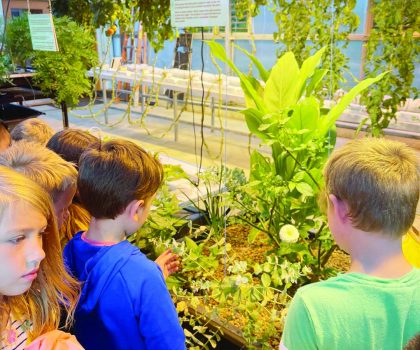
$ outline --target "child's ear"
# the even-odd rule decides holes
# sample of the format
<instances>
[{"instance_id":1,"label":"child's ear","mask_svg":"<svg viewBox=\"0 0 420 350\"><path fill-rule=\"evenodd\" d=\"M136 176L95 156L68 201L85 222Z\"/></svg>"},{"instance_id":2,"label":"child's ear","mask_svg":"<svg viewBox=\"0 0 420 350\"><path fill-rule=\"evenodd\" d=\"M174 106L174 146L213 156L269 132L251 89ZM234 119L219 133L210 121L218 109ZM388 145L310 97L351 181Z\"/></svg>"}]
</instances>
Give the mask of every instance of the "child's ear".
<instances>
[{"instance_id":1,"label":"child's ear","mask_svg":"<svg viewBox=\"0 0 420 350\"><path fill-rule=\"evenodd\" d=\"M348 214L348 207L345 201L342 200L337 197L333 194L329 194L329 199L332 206L332 210L333 210L336 217L340 219L343 223L348 221L347 220L349 219Z\"/></svg>"},{"instance_id":2,"label":"child's ear","mask_svg":"<svg viewBox=\"0 0 420 350\"><path fill-rule=\"evenodd\" d=\"M132 200L127 207L127 212L131 218L137 221L144 207L144 200ZM140 213L139 211L140 208Z\"/></svg>"}]
</instances>

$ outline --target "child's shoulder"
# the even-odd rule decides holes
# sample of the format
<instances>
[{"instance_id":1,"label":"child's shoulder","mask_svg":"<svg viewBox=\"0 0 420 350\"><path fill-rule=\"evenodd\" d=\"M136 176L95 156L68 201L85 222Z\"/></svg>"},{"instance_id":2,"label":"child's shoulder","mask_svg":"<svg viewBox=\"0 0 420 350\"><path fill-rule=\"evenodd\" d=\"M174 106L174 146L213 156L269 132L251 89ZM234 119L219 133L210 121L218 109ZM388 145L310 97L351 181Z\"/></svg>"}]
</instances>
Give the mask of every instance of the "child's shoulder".
<instances>
[{"instance_id":1,"label":"child's shoulder","mask_svg":"<svg viewBox=\"0 0 420 350\"><path fill-rule=\"evenodd\" d=\"M332 298L336 298L339 300L350 295L357 295L360 293L369 294L371 290L373 294L384 292L388 292L391 290L398 290L402 292L405 288L416 288L420 282L420 269L413 268L410 272L396 279L385 279L359 273L343 273L329 279L301 287L297 292L297 296L304 299L321 300L325 300L327 301Z\"/></svg>"},{"instance_id":2,"label":"child's shoulder","mask_svg":"<svg viewBox=\"0 0 420 350\"><path fill-rule=\"evenodd\" d=\"M129 258L124 266L120 271L125 275L129 275L141 280L143 279L147 279L156 277L161 278L162 274L157 264L153 261L148 258L145 254L141 252L139 248L134 246L127 242L123 243L131 246L131 253Z\"/></svg>"}]
</instances>

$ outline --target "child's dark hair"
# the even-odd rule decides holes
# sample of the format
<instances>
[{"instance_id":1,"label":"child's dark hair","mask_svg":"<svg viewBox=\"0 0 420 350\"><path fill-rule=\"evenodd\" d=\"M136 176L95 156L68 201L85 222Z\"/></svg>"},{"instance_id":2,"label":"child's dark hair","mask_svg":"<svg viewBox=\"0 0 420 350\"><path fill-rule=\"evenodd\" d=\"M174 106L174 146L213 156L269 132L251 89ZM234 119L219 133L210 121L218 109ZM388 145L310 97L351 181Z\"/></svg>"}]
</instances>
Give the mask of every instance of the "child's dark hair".
<instances>
[{"instance_id":1,"label":"child's dark hair","mask_svg":"<svg viewBox=\"0 0 420 350\"><path fill-rule=\"evenodd\" d=\"M420 332L415 335L415 336L411 338L407 344L405 345L404 350L420 350Z\"/></svg>"},{"instance_id":2,"label":"child's dark hair","mask_svg":"<svg viewBox=\"0 0 420 350\"><path fill-rule=\"evenodd\" d=\"M156 193L163 180L163 169L159 160L152 156L143 149L132 142L124 140L114 140L103 143L99 142L93 145L81 155L79 166L78 186L81 202L94 218L114 218L122 213L132 200L148 200Z\"/></svg>"},{"instance_id":3,"label":"child's dark hair","mask_svg":"<svg viewBox=\"0 0 420 350\"><path fill-rule=\"evenodd\" d=\"M97 142L98 142L98 138L88 132L83 130L77 129L68 128L60 131L53 135L45 146L59 155L64 159L77 165L78 165L81 154L88 148L88 146Z\"/></svg>"}]
</instances>

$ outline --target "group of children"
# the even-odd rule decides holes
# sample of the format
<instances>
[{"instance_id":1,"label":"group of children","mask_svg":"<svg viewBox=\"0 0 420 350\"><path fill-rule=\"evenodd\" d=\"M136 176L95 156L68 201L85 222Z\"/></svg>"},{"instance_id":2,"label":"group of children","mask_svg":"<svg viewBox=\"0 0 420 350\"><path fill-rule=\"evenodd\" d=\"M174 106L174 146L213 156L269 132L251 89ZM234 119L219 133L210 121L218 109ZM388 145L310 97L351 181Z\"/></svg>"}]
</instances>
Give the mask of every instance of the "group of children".
<instances>
[{"instance_id":1,"label":"group of children","mask_svg":"<svg viewBox=\"0 0 420 350\"><path fill-rule=\"evenodd\" d=\"M28 120L16 127L22 137L16 140L12 130L11 137L0 154L0 185L1 202L0 216L3 220L0 236L0 256L5 262L0 264L1 331L0 344L2 349L59 349L130 349L185 349L185 338L165 282L165 277L178 270L179 262L176 255L167 250L154 263L125 239L138 230L145 221L154 196L163 179L163 170L159 161L134 143L123 141L102 142L94 136L81 130L67 129L44 137L47 129L41 120ZM77 337L58 331L60 320L62 325ZM42 137L36 139L37 130ZM15 187L13 181L19 182Z\"/></svg>"},{"instance_id":2,"label":"group of children","mask_svg":"<svg viewBox=\"0 0 420 350\"><path fill-rule=\"evenodd\" d=\"M75 129L66 129L56 133L42 120L29 119L14 128L10 135L0 127L0 349L122 349L185 349L185 337L165 282L166 277L179 269L178 257L167 250L154 263L125 239L141 228L147 218L154 196L163 180L163 170L159 160L135 144L121 139L103 142L90 133ZM333 152L324 170L325 186L323 197L331 231L338 245L352 257L350 271L329 280L308 285L298 290L289 308L280 349L400 349L418 345L420 333L420 269L413 267L419 262L420 246L409 244L411 262L407 261L402 251L402 236L409 232L414 220L419 196L419 168L415 153L403 144L392 141L366 138L352 141ZM415 241L419 237L412 232Z\"/></svg>"}]
</instances>

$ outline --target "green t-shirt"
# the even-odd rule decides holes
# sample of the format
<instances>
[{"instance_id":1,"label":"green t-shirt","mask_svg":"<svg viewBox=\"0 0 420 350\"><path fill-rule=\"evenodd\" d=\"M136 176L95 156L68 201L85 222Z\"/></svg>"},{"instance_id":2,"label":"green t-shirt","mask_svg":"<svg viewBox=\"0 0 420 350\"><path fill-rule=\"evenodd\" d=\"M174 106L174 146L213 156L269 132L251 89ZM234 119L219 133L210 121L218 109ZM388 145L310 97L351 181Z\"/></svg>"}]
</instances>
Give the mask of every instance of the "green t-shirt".
<instances>
[{"instance_id":1,"label":"green t-shirt","mask_svg":"<svg viewBox=\"0 0 420 350\"><path fill-rule=\"evenodd\" d=\"M402 349L413 336L420 332L420 269L414 269L399 279L383 279L357 273L343 274L325 281L305 286L298 290L289 308L280 349L289 350L333 349L345 350L350 349L395 350Z\"/></svg>"}]
</instances>

